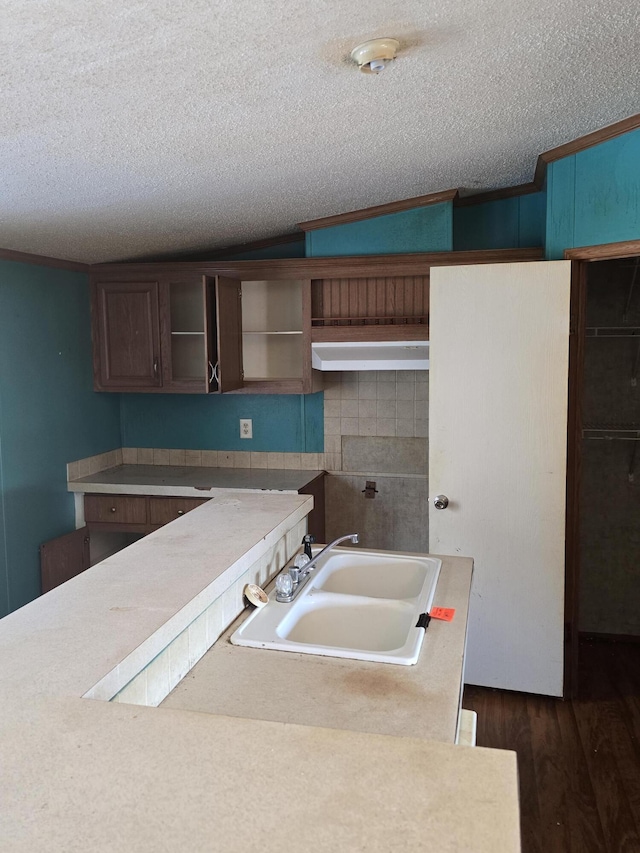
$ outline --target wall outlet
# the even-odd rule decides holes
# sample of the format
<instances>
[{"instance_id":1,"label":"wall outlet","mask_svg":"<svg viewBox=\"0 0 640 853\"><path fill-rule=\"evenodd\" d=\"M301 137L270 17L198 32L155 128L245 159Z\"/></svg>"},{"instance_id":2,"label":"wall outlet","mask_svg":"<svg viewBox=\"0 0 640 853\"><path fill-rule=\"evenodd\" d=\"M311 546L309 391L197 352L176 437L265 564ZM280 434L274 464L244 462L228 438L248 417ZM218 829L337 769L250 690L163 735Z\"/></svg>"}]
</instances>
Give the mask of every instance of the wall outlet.
<instances>
[{"instance_id":1,"label":"wall outlet","mask_svg":"<svg viewBox=\"0 0 640 853\"><path fill-rule=\"evenodd\" d=\"M252 419L240 419L240 439L252 439Z\"/></svg>"}]
</instances>

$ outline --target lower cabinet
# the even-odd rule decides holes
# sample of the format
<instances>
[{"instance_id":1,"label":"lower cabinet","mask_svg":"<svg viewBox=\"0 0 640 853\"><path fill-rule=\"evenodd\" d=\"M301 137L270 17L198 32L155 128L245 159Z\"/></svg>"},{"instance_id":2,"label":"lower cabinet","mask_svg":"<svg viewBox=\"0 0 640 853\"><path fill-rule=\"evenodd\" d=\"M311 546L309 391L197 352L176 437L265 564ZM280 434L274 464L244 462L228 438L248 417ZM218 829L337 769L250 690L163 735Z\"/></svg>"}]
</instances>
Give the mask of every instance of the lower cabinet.
<instances>
[{"instance_id":1,"label":"lower cabinet","mask_svg":"<svg viewBox=\"0 0 640 853\"><path fill-rule=\"evenodd\" d=\"M84 500L85 522L90 529L142 533L148 533L194 509L208 500L195 498L118 495L100 495L86 494Z\"/></svg>"},{"instance_id":2,"label":"lower cabinet","mask_svg":"<svg viewBox=\"0 0 640 853\"><path fill-rule=\"evenodd\" d=\"M84 499L85 526L72 532L42 544L40 550L42 594L70 579L139 538L178 518L209 500L209 498L172 497L140 495L85 494ZM299 494L308 494L314 496L314 508L308 517L308 530L320 544L325 541L325 519L324 474L320 474L299 490Z\"/></svg>"},{"instance_id":3,"label":"lower cabinet","mask_svg":"<svg viewBox=\"0 0 640 853\"><path fill-rule=\"evenodd\" d=\"M91 494L84 497L85 526L62 536L40 545L41 585L43 594L70 579L144 535L183 515L206 501L205 499L122 495L99 495Z\"/></svg>"},{"instance_id":4,"label":"lower cabinet","mask_svg":"<svg viewBox=\"0 0 640 853\"><path fill-rule=\"evenodd\" d=\"M42 592L43 594L79 574L90 566L90 535L88 529L84 527L40 545L41 578Z\"/></svg>"}]
</instances>

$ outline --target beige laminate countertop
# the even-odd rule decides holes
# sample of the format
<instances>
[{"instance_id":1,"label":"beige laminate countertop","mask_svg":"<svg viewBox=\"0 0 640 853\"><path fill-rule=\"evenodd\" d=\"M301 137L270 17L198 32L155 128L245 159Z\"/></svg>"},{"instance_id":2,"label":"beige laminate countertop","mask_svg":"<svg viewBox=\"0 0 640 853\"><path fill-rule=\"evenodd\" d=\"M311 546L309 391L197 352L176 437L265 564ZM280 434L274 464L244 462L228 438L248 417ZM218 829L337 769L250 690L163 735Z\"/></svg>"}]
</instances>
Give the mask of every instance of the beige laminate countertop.
<instances>
[{"instance_id":1,"label":"beige laminate countertop","mask_svg":"<svg viewBox=\"0 0 640 853\"><path fill-rule=\"evenodd\" d=\"M0 621L0 749L0 850L34 853L57 851L159 851L241 853L295 851L403 851L429 843L444 851L505 853L519 850L516 762L514 753L460 747L418 739L106 702L81 697L109 673L125 682L133 674L119 669L144 665L222 589L308 513L313 501L307 496L228 492L164 527ZM261 693L255 690L254 705L259 706Z\"/></svg>"},{"instance_id":2,"label":"beige laminate countertop","mask_svg":"<svg viewBox=\"0 0 640 853\"><path fill-rule=\"evenodd\" d=\"M251 648L232 645L228 639L247 616L248 610L243 613L164 701L162 707L325 727L455 743L462 680L468 604L473 561L466 558L442 557L443 562L433 604L457 609L453 621L449 623L432 619L427 630L417 665L406 666Z\"/></svg>"},{"instance_id":3,"label":"beige laminate countertop","mask_svg":"<svg viewBox=\"0 0 640 853\"><path fill-rule=\"evenodd\" d=\"M216 494L219 489L228 489L259 492L270 491L280 491L296 493L324 472L316 470L277 469L184 466L135 465L127 464L108 469L85 477L69 481L68 491L82 493L169 495L205 498Z\"/></svg>"}]
</instances>

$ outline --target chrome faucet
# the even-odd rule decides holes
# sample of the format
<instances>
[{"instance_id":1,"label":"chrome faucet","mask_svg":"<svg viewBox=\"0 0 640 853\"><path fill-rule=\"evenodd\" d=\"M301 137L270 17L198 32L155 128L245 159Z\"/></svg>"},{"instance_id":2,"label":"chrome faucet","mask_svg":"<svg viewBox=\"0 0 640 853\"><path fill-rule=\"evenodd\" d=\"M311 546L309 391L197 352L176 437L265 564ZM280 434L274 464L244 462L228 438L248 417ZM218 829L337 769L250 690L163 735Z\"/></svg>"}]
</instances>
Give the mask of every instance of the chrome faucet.
<instances>
[{"instance_id":1,"label":"chrome faucet","mask_svg":"<svg viewBox=\"0 0 640 853\"><path fill-rule=\"evenodd\" d=\"M311 576L311 571L323 555L342 542L349 540L356 545L359 541L359 536L356 532L338 538L327 545L301 567L291 566L287 572L283 572L276 578L276 601L283 603L288 603L294 600Z\"/></svg>"}]
</instances>

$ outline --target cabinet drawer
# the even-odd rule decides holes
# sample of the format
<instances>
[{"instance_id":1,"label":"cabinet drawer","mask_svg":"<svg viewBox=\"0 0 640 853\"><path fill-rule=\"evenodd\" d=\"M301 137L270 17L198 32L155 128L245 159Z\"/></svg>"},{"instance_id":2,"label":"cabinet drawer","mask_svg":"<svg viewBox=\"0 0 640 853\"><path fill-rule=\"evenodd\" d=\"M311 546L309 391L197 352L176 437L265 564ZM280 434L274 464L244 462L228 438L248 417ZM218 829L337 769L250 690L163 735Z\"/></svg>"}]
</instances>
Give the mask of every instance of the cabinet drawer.
<instances>
[{"instance_id":1,"label":"cabinet drawer","mask_svg":"<svg viewBox=\"0 0 640 853\"><path fill-rule=\"evenodd\" d=\"M146 497L142 496L116 495L85 495L84 503L85 515L85 523L108 523L147 524Z\"/></svg>"},{"instance_id":2,"label":"cabinet drawer","mask_svg":"<svg viewBox=\"0 0 640 853\"><path fill-rule=\"evenodd\" d=\"M194 498L166 497L151 497L149 500L149 521L151 525L164 525L206 502L206 500Z\"/></svg>"}]
</instances>

